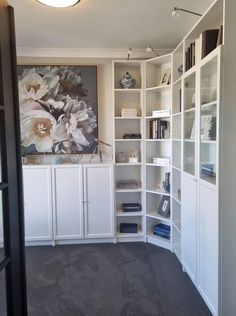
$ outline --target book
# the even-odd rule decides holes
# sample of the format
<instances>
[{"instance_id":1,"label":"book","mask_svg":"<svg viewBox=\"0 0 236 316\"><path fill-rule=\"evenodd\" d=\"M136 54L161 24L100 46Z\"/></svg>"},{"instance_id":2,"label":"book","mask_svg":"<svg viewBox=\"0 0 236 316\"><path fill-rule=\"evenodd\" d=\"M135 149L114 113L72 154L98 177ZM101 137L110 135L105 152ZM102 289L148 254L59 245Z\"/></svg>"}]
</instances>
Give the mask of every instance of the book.
<instances>
[{"instance_id":1,"label":"book","mask_svg":"<svg viewBox=\"0 0 236 316\"><path fill-rule=\"evenodd\" d=\"M121 223L120 226L120 233L138 233L138 224L134 223Z\"/></svg>"},{"instance_id":2,"label":"book","mask_svg":"<svg viewBox=\"0 0 236 316\"><path fill-rule=\"evenodd\" d=\"M163 117L169 116L171 115L171 111L169 110L162 110L158 111L154 110L156 111L152 111L152 117L160 118Z\"/></svg>"},{"instance_id":3,"label":"book","mask_svg":"<svg viewBox=\"0 0 236 316\"><path fill-rule=\"evenodd\" d=\"M207 30L202 33L202 51L201 58L203 58L207 56L210 53L217 47L217 43L219 31L219 29L214 29L210 30Z\"/></svg>"},{"instance_id":4,"label":"book","mask_svg":"<svg viewBox=\"0 0 236 316\"><path fill-rule=\"evenodd\" d=\"M121 207L122 207L123 212L139 212L139 211L141 212L142 211L142 207L141 204L137 203L122 203Z\"/></svg>"},{"instance_id":5,"label":"book","mask_svg":"<svg viewBox=\"0 0 236 316\"><path fill-rule=\"evenodd\" d=\"M221 25L219 29L219 31L217 41L217 46L221 45L223 42L223 25Z\"/></svg>"}]
</instances>

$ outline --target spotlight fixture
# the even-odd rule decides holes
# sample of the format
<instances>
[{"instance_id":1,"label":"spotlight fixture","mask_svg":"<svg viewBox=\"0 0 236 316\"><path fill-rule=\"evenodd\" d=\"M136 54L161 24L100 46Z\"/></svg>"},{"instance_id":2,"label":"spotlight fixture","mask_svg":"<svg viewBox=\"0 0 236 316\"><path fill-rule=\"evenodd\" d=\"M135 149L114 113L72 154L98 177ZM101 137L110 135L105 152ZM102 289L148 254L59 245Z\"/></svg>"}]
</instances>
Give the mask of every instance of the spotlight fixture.
<instances>
[{"instance_id":1,"label":"spotlight fixture","mask_svg":"<svg viewBox=\"0 0 236 316\"><path fill-rule=\"evenodd\" d=\"M201 17L202 15L202 14L194 12L194 11L187 10L182 8L174 7L172 11L172 17L179 17L180 13L180 11L188 13Z\"/></svg>"},{"instance_id":2,"label":"spotlight fixture","mask_svg":"<svg viewBox=\"0 0 236 316\"><path fill-rule=\"evenodd\" d=\"M132 48L129 48L128 52L127 53L127 60L130 60L130 57L133 53Z\"/></svg>"},{"instance_id":3,"label":"spotlight fixture","mask_svg":"<svg viewBox=\"0 0 236 316\"><path fill-rule=\"evenodd\" d=\"M146 49L147 52L151 52L155 54L157 57L160 56L159 54L155 52L155 51L150 44L149 44L147 48Z\"/></svg>"},{"instance_id":4,"label":"spotlight fixture","mask_svg":"<svg viewBox=\"0 0 236 316\"><path fill-rule=\"evenodd\" d=\"M79 0L35 0L38 1L40 3L48 6L61 8L70 7L75 5L81 1Z\"/></svg>"}]
</instances>

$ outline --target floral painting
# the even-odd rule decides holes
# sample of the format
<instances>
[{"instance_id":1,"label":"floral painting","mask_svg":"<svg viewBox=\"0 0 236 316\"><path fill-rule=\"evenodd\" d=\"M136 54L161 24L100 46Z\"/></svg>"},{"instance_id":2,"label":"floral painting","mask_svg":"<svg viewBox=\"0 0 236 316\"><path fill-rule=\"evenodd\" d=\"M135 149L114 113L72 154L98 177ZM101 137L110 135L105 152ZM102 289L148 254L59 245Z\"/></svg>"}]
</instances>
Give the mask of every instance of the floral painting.
<instances>
[{"instance_id":1,"label":"floral painting","mask_svg":"<svg viewBox=\"0 0 236 316\"><path fill-rule=\"evenodd\" d=\"M23 154L51 153L56 154L92 153L96 145L95 139L98 137L97 116L98 109L97 102L97 70L96 66L39 66L35 67L29 66L18 66L18 73L19 96L20 106L21 128L21 142Z\"/></svg>"}]
</instances>

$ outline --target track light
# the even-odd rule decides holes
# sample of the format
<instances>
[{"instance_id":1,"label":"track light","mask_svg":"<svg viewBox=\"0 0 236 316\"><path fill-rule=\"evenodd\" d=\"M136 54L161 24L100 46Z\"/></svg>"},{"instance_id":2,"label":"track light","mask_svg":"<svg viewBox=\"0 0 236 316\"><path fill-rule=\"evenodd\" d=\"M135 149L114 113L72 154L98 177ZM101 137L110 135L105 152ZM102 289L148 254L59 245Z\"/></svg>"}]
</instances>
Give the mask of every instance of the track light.
<instances>
[{"instance_id":1,"label":"track light","mask_svg":"<svg viewBox=\"0 0 236 316\"><path fill-rule=\"evenodd\" d=\"M202 14L194 12L194 11L187 10L182 8L174 7L172 11L172 17L179 17L180 13L180 11L188 13L201 17L202 15Z\"/></svg>"},{"instance_id":2,"label":"track light","mask_svg":"<svg viewBox=\"0 0 236 316\"><path fill-rule=\"evenodd\" d=\"M75 5L81 1L79 0L35 0L43 4L48 6L61 8L70 7Z\"/></svg>"},{"instance_id":3,"label":"track light","mask_svg":"<svg viewBox=\"0 0 236 316\"><path fill-rule=\"evenodd\" d=\"M129 48L128 52L127 53L127 60L130 60L130 57L133 53L132 48Z\"/></svg>"},{"instance_id":4,"label":"track light","mask_svg":"<svg viewBox=\"0 0 236 316\"><path fill-rule=\"evenodd\" d=\"M160 56L159 54L155 52L155 51L150 44L149 44L147 48L146 49L147 52L151 52L155 54L157 57Z\"/></svg>"}]
</instances>

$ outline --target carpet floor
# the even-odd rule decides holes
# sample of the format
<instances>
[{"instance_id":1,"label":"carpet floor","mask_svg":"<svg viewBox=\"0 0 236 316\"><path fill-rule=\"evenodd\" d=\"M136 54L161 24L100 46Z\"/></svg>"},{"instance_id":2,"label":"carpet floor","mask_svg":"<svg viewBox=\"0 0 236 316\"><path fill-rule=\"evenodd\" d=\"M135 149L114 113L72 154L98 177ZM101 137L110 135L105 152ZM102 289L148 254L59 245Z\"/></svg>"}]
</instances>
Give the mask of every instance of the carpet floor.
<instances>
[{"instance_id":1,"label":"carpet floor","mask_svg":"<svg viewBox=\"0 0 236 316\"><path fill-rule=\"evenodd\" d=\"M26 249L27 258L28 304L29 316L207 316L211 314L186 273L183 273L180 265L174 254L158 247L143 243L124 243L120 244L102 244L47 247L30 247Z\"/></svg>"}]
</instances>

